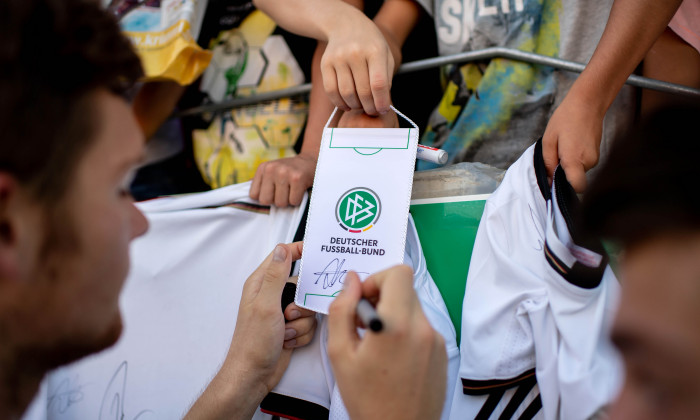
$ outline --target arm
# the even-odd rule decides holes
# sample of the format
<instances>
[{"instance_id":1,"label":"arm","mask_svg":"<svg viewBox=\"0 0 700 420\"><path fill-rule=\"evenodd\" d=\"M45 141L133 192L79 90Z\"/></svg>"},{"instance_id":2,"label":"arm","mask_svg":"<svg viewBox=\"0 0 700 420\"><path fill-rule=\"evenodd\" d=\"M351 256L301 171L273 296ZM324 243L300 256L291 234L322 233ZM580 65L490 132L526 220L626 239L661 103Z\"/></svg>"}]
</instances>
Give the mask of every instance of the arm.
<instances>
[{"instance_id":1,"label":"arm","mask_svg":"<svg viewBox=\"0 0 700 420\"><path fill-rule=\"evenodd\" d=\"M342 34L350 39L339 40L335 39L333 43L319 42L312 61L312 88L310 96L309 114L301 151L298 156L263 163L258 168L251 185L250 196L266 205L274 204L278 207L300 204L305 191L312 186L324 125L334 106L349 110L338 90L340 86L348 86L346 93L354 98L355 86L358 81L347 77L342 80L336 68L349 68L347 62L361 60L363 42L382 40L387 49L386 78L389 83L386 87L386 110L390 104L388 93L392 76L401 60L401 47L420 16L419 6L412 0L387 0L375 18L375 25L354 7L362 8L362 2L357 0L346 0L350 5L337 0L325 1L324 6L337 2L342 3L341 10L349 7L362 16L362 21L376 32L368 41L352 31ZM296 15L286 14L291 9L297 9L294 1L283 1L278 8L272 7L280 0L258 0L257 5L271 10L273 18L280 19L280 25L288 24L287 28L307 35L314 33L314 25L303 30L297 27L303 20L293 19ZM378 98L370 87L364 89L358 85L357 89L364 105ZM296 13L313 4L313 1L303 1ZM352 28L359 33L365 30L365 24ZM393 113L381 112L382 120L392 120L387 115ZM384 91L383 87L377 84L374 91ZM384 68L380 65L377 70L383 75ZM361 55L354 57L355 52Z\"/></svg>"},{"instance_id":2,"label":"arm","mask_svg":"<svg viewBox=\"0 0 700 420\"><path fill-rule=\"evenodd\" d=\"M313 56L311 71L312 85L309 101L309 111L301 151L297 156L260 163L257 169L251 185L250 197L265 205L273 204L278 207L295 206L300 205L305 191L312 186L318 157L323 128L333 108L322 88L320 81L321 77L320 62L326 44L320 42Z\"/></svg>"},{"instance_id":3,"label":"arm","mask_svg":"<svg viewBox=\"0 0 700 420\"><path fill-rule=\"evenodd\" d=\"M249 277L244 286L235 330L227 356L220 370L186 416L185 419L250 419L261 401L280 380L289 362L293 348L303 346L311 342L315 329L315 317L313 312L302 309L291 303L282 314L280 307L282 291L287 280L292 261L300 258L302 246L299 242L288 245L278 245L256 271Z\"/></svg>"},{"instance_id":4,"label":"arm","mask_svg":"<svg viewBox=\"0 0 700 420\"><path fill-rule=\"evenodd\" d=\"M627 79L668 24L682 0L657 1L653 0L615 0L604 33L588 65L573 85L565 98L550 119L543 138L543 154L550 178L559 161L567 175L567 179L578 192L585 190L585 171L593 167L598 161L603 119L608 109Z\"/></svg>"},{"instance_id":5,"label":"arm","mask_svg":"<svg viewBox=\"0 0 700 420\"><path fill-rule=\"evenodd\" d=\"M269 15L282 27L292 32L326 42L327 46L321 62L324 89L334 105L344 110L363 108L370 116L389 111L391 81L396 65L395 57L400 55L400 46L405 39L401 32L408 34L415 24L420 10L412 0L389 0L384 5L376 17L384 16L374 23L353 5L361 5L362 1L354 0L345 2L340 0L255 0L255 5ZM388 34L382 26L387 21L388 28L396 38L384 37ZM416 19L405 18L415 9ZM399 13L396 17L391 18L392 13ZM395 30L401 26L403 30Z\"/></svg>"},{"instance_id":6,"label":"arm","mask_svg":"<svg viewBox=\"0 0 700 420\"><path fill-rule=\"evenodd\" d=\"M392 56L381 32L362 11L347 2L340 0L253 0L256 7L268 14L282 27L291 32L327 43L326 51L321 62L324 88L334 105L345 110L362 107L372 114L388 111L390 100L389 96L391 80Z\"/></svg>"},{"instance_id":7,"label":"arm","mask_svg":"<svg viewBox=\"0 0 700 420\"><path fill-rule=\"evenodd\" d=\"M440 419L446 389L447 357L444 340L441 335L433 330L423 312L413 287L413 272L408 266L398 266L369 277L362 284L355 273L350 273L346 278L343 292L335 300L329 310L328 352L340 392L351 419ZM355 310L357 303L362 295L376 304L377 311L384 323L384 329L378 333L367 331L363 338L358 337Z\"/></svg>"}]
</instances>

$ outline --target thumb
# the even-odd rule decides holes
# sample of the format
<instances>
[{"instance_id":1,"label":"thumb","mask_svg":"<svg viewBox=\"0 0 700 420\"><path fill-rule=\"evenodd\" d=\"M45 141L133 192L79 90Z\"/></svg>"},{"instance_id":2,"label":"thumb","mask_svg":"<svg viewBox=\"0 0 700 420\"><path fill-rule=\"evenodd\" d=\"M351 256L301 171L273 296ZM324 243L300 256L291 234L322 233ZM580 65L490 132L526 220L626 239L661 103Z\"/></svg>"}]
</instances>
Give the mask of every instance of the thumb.
<instances>
[{"instance_id":1,"label":"thumb","mask_svg":"<svg viewBox=\"0 0 700 420\"><path fill-rule=\"evenodd\" d=\"M285 245L279 243L273 251L271 257L264 270L259 294L265 298L270 297L277 296L276 302L280 301L284 286L288 279L291 266L291 254Z\"/></svg>"},{"instance_id":2,"label":"thumb","mask_svg":"<svg viewBox=\"0 0 700 420\"><path fill-rule=\"evenodd\" d=\"M345 279L345 288L335 299L332 303L329 309L328 324L328 352L331 359L343 359L348 351L355 348L359 342L359 338L357 334L356 317L356 310L357 304L361 296L361 287L359 278L355 272L349 272Z\"/></svg>"},{"instance_id":3,"label":"thumb","mask_svg":"<svg viewBox=\"0 0 700 420\"><path fill-rule=\"evenodd\" d=\"M567 180L571 185L577 193L583 193L586 187L587 183L585 172L585 168L582 162L578 162L572 163L563 160L561 165L564 172Z\"/></svg>"}]
</instances>

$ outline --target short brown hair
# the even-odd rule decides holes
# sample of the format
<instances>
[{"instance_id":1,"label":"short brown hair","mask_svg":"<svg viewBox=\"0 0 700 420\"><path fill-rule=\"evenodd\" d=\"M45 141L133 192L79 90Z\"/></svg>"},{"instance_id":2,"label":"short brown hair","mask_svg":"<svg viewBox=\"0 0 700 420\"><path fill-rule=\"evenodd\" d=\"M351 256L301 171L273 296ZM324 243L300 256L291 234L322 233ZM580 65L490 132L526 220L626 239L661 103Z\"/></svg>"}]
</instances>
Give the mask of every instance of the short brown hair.
<instances>
[{"instance_id":1,"label":"short brown hair","mask_svg":"<svg viewBox=\"0 0 700 420\"><path fill-rule=\"evenodd\" d=\"M142 75L141 62L126 38L122 35L115 18L99 8L98 0L1 0L0 8L0 170L10 173L40 201L51 202L61 198L77 164L94 135L93 113L88 100L89 93L102 88L121 95Z\"/></svg>"}]
</instances>

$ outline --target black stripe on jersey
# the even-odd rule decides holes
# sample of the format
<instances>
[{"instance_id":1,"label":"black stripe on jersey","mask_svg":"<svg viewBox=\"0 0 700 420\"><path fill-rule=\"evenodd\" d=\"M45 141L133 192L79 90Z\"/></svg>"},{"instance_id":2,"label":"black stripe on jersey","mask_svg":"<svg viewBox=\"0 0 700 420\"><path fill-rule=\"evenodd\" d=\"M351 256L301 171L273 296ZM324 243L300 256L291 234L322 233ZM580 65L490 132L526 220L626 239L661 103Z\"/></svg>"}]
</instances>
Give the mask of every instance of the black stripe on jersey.
<instances>
[{"instance_id":1,"label":"black stripe on jersey","mask_svg":"<svg viewBox=\"0 0 700 420\"><path fill-rule=\"evenodd\" d=\"M245 201L236 201L221 205L202 207L204 209L212 209L224 207L228 207L235 208L241 210L264 214L270 214L270 206L266 206Z\"/></svg>"},{"instance_id":2,"label":"black stripe on jersey","mask_svg":"<svg viewBox=\"0 0 700 420\"><path fill-rule=\"evenodd\" d=\"M511 398L506 407L499 417L499 420L507 420L512 418L516 411L520 406L530 392L535 386L537 382L534 376L524 381L523 381L515 393Z\"/></svg>"},{"instance_id":3,"label":"black stripe on jersey","mask_svg":"<svg viewBox=\"0 0 700 420\"><path fill-rule=\"evenodd\" d=\"M492 414L505 393L505 389L500 389L490 394L486 401L479 412L476 416L474 420L488 420Z\"/></svg>"},{"instance_id":4,"label":"black stripe on jersey","mask_svg":"<svg viewBox=\"0 0 700 420\"><path fill-rule=\"evenodd\" d=\"M263 400L260 405L261 411L267 414L275 415L286 418L304 420L328 420L329 416L329 410L323 406L304 400L276 393L270 392Z\"/></svg>"},{"instance_id":5,"label":"black stripe on jersey","mask_svg":"<svg viewBox=\"0 0 700 420\"><path fill-rule=\"evenodd\" d=\"M501 390L505 390L527 383L535 378L535 369L533 368L513 378L500 380L479 380L461 379L463 387L463 393L467 395L482 395L491 394Z\"/></svg>"},{"instance_id":6,"label":"black stripe on jersey","mask_svg":"<svg viewBox=\"0 0 700 420\"><path fill-rule=\"evenodd\" d=\"M592 289L598 286L601 282L608 260L604 257L599 267L589 267L581 263L577 262L570 268L565 265L552 251L545 242L545 257L550 266L564 279L573 285L586 289Z\"/></svg>"},{"instance_id":7,"label":"black stripe on jersey","mask_svg":"<svg viewBox=\"0 0 700 420\"><path fill-rule=\"evenodd\" d=\"M533 156L535 173L538 185L544 199L547 201L551 198L551 191L549 185L546 168L543 157L542 150L542 139L541 137L536 143Z\"/></svg>"},{"instance_id":8,"label":"black stripe on jersey","mask_svg":"<svg viewBox=\"0 0 700 420\"><path fill-rule=\"evenodd\" d=\"M542 407L541 395L538 395L521 415L518 420L530 420L534 418L534 417L539 411Z\"/></svg>"},{"instance_id":9,"label":"black stripe on jersey","mask_svg":"<svg viewBox=\"0 0 700 420\"><path fill-rule=\"evenodd\" d=\"M557 204L562 215L565 221L573 242L578 246L588 249L603 256L605 261L601 265L607 265L607 254L599 238L589 234L579 226L579 216L581 204L575 191L566 178L564 170L559 166L555 171L553 181L555 189Z\"/></svg>"},{"instance_id":10,"label":"black stripe on jersey","mask_svg":"<svg viewBox=\"0 0 700 420\"><path fill-rule=\"evenodd\" d=\"M293 242L297 242L303 240L306 228L310 205L309 204L310 200L308 200L298 226L293 239ZM298 260L293 262L290 271L290 278L294 273L298 264L300 264L300 260Z\"/></svg>"}]
</instances>

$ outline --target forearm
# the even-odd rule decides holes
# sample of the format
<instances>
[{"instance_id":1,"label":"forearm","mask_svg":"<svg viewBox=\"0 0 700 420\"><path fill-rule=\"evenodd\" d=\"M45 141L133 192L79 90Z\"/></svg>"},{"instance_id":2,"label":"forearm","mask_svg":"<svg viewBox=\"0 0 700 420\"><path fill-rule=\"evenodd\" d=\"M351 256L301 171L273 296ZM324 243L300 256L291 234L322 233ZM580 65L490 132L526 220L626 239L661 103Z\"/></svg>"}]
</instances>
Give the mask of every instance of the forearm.
<instances>
[{"instance_id":1,"label":"forearm","mask_svg":"<svg viewBox=\"0 0 700 420\"><path fill-rule=\"evenodd\" d=\"M599 43L587 67L572 87L569 96L573 95L596 110L601 115L605 113L628 78L641 61L649 49L668 24L682 0L615 0L606 27Z\"/></svg>"},{"instance_id":2,"label":"forearm","mask_svg":"<svg viewBox=\"0 0 700 420\"><path fill-rule=\"evenodd\" d=\"M219 419L234 420L247 420L253 417L255 411L266 394L267 390L262 382L246 379L244 374L237 375L232 373L224 366L212 381L187 414L185 420Z\"/></svg>"},{"instance_id":3,"label":"forearm","mask_svg":"<svg viewBox=\"0 0 700 420\"><path fill-rule=\"evenodd\" d=\"M336 33L350 31L358 22L369 21L362 11L341 0L253 0L255 6L270 16L281 27L293 33L326 42Z\"/></svg>"},{"instance_id":4,"label":"forearm","mask_svg":"<svg viewBox=\"0 0 700 420\"><path fill-rule=\"evenodd\" d=\"M394 73L397 71L402 61L402 57L401 50L406 39L417 23L421 12L420 6L413 0L386 0L373 20L384 36L391 50L395 64Z\"/></svg>"},{"instance_id":5,"label":"forearm","mask_svg":"<svg viewBox=\"0 0 700 420\"><path fill-rule=\"evenodd\" d=\"M312 59L311 76L312 87L309 98L309 112L304 136L300 154L313 157L317 159L318 157L323 129L334 107L323 89L323 83L320 66L321 59L326 45L324 42L319 42Z\"/></svg>"}]
</instances>

